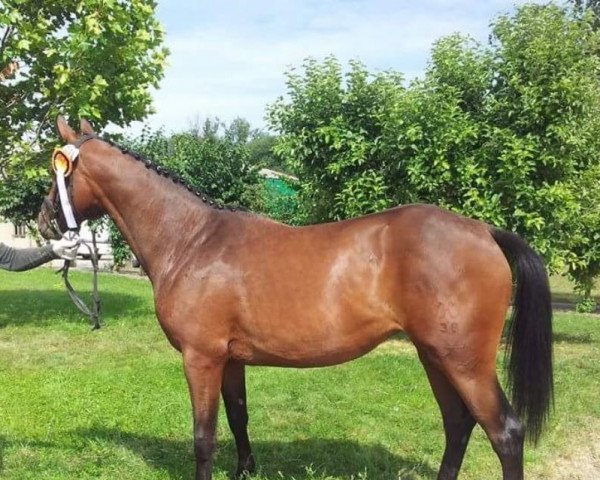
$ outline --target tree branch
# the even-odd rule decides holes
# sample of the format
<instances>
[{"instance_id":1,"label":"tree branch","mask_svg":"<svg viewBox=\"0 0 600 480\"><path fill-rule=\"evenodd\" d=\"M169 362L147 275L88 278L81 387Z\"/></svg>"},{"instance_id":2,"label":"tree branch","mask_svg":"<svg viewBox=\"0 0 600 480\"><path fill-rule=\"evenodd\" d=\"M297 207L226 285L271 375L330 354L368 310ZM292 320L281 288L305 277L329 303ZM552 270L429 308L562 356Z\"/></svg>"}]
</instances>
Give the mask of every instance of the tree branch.
<instances>
[{"instance_id":1,"label":"tree branch","mask_svg":"<svg viewBox=\"0 0 600 480\"><path fill-rule=\"evenodd\" d=\"M42 119L39 123L34 135L33 139L31 140L30 145L32 146L38 142L41 133L43 128L47 121L50 113L52 109L56 104L56 100L53 100L48 106L44 115Z\"/></svg>"},{"instance_id":2,"label":"tree branch","mask_svg":"<svg viewBox=\"0 0 600 480\"><path fill-rule=\"evenodd\" d=\"M23 101L27 94L26 92L25 92L20 95L18 94L13 95L13 97L8 101L4 107L5 111L9 111L8 110L19 102Z\"/></svg>"},{"instance_id":3,"label":"tree branch","mask_svg":"<svg viewBox=\"0 0 600 480\"><path fill-rule=\"evenodd\" d=\"M14 31L14 27L8 26L2 36L2 40L0 42L0 57L3 53L5 48L8 41L8 40Z\"/></svg>"}]
</instances>

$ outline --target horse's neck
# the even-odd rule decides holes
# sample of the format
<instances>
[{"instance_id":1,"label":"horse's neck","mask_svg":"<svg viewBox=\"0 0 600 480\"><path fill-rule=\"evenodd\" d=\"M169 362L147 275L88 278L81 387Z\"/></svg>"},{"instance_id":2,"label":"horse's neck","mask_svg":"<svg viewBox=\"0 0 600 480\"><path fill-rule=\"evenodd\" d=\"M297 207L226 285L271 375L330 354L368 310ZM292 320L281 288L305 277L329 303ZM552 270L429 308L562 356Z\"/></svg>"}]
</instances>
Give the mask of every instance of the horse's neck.
<instances>
[{"instance_id":1,"label":"horse's neck","mask_svg":"<svg viewBox=\"0 0 600 480\"><path fill-rule=\"evenodd\" d=\"M124 158L111 164L118 166L113 173L109 167L94 171L100 181L94 182L100 191L99 199L104 209L114 221L155 286L164 273L177 267L178 260L190 245L190 238L216 220L216 216L220 213L197 199L182 186L174 184L171 179L160 176L153 171L146 169L142 163L130 158Z\"/></svg>"}]
</instances>

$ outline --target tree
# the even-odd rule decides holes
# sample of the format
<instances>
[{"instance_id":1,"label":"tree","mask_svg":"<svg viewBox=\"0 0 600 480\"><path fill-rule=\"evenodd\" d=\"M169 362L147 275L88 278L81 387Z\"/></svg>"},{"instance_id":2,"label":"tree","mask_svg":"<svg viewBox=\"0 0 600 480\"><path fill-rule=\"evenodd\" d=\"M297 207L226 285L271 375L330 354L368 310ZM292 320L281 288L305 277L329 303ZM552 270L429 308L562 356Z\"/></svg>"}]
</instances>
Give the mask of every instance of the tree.
<instances>
[{"instance_id":1,"label":"tree","mask_svg":"<svg viewBox=\"0 0 600 480\"><path fill-rule=\"evenodd\" d=\"M251 163L257 165L262 165L263 167L273 169L285 173L289 173L289 167L284 163L272 152L277 140L276 136L263 131L258 130L253 132L248 145Z\"/></svg>"},{"instance_id":2,"label":"tree","mask_svg":"<svg viewBox=\"0 0 600 480\"><path fill-rule=\"evenodd\" d=\"M274 150L300 179L301 207L305 222L326 221L379 210L389 205L389 199L381 170L385 168L385 160L377 140L380 136L390 109L398 103L403 94L402 77L394 72L385 72L371 77L361 62L351 62L344 85L341 66L335 58L329 57L321 64L311 58L304 63L304 76L293 70L289 71L287 84L290 100L280 97L268 110L268 120L271 127L280 134L275 145Z\"/></svg>"},{"instance_id":3,"label":"tree","mask_svg":"<svg viewBox=\"0 0 600 480\"><path fill-rule=\"evenodd\" d=\"M490 45L484 46L457 34L437 41L425 76L404 88L399 75L389 72L372 75L358 62L351 63L345 75L336 59L306 62L303 73L288 72L288 97L277 100L269 109L269 125L281 134L274 150L294 168L303 183L302 198L308 221L344 218L382 209L389 205L417 202L433 203L521 234L536 246L554 271L566 271L577 281L582 293L598 273L599 254L597 244L600 209L591 200L599 188L600 140L600 97L598 47L600 38L593 25L593 17L555 6L524 5L511 15L502 15L494 21Z\"/></svg>"},{"instance_id":4,"label":"tree","mask_svg":"<svg viewBox=\"0 0 600 480\"><path fill-rule=\"evenodd\" d=\"M47 177L47 162L55 140L53 121L58 113L91 119L101 128L110 122L122 126L143 118L151 111L150 87L157 87L163 73L167 51L161 46L164 36L162 28L154 17L156 2L149 0L70 0L35 2L20 0L8 0L0 3L0 102L3 112L0 122L0 214L17 221L30 219L39 205L40 186Z\"/></svg>"},{"instance_id":5,"label":"tree","mask_svg":"<svg viewBox=\"0 0 600 480\"><path fill-rule=\"evenodd\" d=\"M600 208L589 203L600 186L599 166L600 162L600 85L598 81L600 36L590 15L578 16L574 11L553 6L530 6L520 9L514 17L503 16L495 23L497 78L489 108L489 117L492 124L489 153L492 159L504 153L503 175L510 168L514 173L501 179L507 182L514 182L519 187L511 197L507 193L505 201L519 204L507 218L509 227L531 239L557 270L566 270L577 283L580 291L589 293L585 286L597 274L598 250L593 244L600 224ZM495 146L491 142L500 138Z\"/></svg>"},{"instance_id":6,"label":"tree","mask_svg":"<svg viewBox=\"0 0 600 480\"><path fill-rule=\"evenodd\" d=\"M591 291L600 273L600 215L599 211L600 201L600 163L593 168L583 174L578 186L579 194L582 204L572 231L570 237L569 261L567 270L571 278L575 281L576 289L581 299L577 306L578 310L582 312L595 312L598 303L591 297Z\"/></svg>"}]
</instances>

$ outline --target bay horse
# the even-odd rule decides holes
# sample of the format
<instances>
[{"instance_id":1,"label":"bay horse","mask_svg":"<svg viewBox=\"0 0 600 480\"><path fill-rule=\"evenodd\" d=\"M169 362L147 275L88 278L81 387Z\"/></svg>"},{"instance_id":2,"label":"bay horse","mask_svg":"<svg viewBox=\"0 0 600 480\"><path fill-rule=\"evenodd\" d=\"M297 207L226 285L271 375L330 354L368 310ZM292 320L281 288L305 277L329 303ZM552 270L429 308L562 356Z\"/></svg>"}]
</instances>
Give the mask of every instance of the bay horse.
<instances>
[{"instance_id":1,"label":"bay horse","mask_svg":"<svg viewBox=\"0 0 600 480\"><path fill-rule=\"evenodd\" d=\"M211 479L219 394L223 397L227 418L235 440L238 456L237 476L253 472L255 465L247 430L245 366L316 367L338 364L362 356L397 332L404 332L415 346L442 414L446 445L437 479L456 480L474 424L480 423L500 461L504 480L523 479L523 444L527 436L536 442L548 417L553 397L552 348L552 314L547 272L540 257L517 235L433 206L409 205L344 221L301 227L286 226L265 217L219 205L146 159L98 137L84 119L77 134L61 116L56 124L63 141L79 147L79 156L67 181L77 223L107 213L119 228L151 280L158 320L172 346L181 352L192 405L196 480ZM65 216L60 212L55 180L41 208L37 224L44 238L57 238L65 228ZM513 289L512 265L516 278L513 312L507 340L507 371L513 407L509 404L497 378L496 359Z\"/></svg>"}]
</instances>

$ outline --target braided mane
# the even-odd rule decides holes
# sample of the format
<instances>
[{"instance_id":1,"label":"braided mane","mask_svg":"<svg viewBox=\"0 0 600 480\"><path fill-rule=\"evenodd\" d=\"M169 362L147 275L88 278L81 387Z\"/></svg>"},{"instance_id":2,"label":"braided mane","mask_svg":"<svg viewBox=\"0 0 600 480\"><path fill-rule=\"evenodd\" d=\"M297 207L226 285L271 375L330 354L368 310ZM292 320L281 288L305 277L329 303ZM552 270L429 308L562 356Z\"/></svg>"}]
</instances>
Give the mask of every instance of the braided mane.
<instances>
[{"instance_id":1,"label":"braided mane","mask_svg":"<svg viewBox=\"0 0 600 480\"><path fill-rule=\"evenodd\" d=\"M193 186L188 183L178 175L159 165L138 153L128 149L108 139L100 137L97 138L120 150L125 155L127 155L143 163L147 169L154 171L158 175L171 179L175 184L180 186L193 194L204 203L210 206L210 207L222 210L227 210L232 212L239 211L247 211L245 208L241 207L223 204L215 200L204 193L199 191Z\"/></svg>"}]
</instances>

